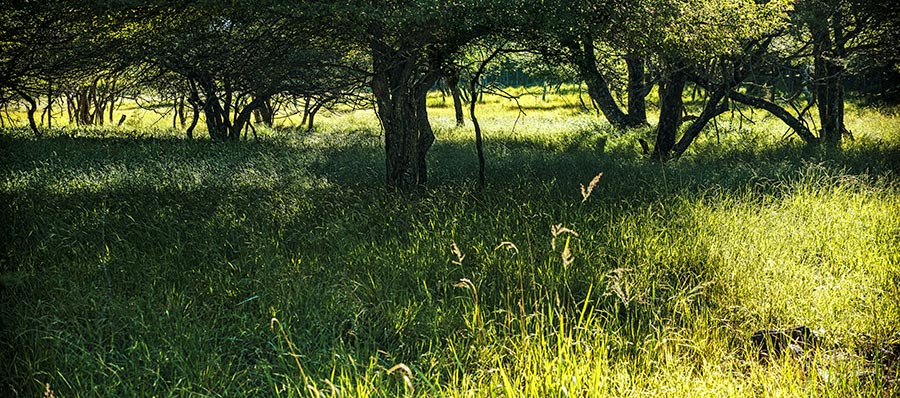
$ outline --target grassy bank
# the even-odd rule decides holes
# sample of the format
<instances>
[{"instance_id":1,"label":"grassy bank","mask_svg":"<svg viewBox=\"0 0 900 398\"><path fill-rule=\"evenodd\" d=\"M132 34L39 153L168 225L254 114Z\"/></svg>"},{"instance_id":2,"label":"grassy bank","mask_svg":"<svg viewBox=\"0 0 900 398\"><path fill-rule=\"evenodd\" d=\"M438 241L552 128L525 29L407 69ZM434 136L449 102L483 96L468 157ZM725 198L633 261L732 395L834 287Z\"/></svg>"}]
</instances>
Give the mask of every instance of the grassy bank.
<instances>
[{"instance_id":1,"label":"grassy bank","mask_svg":"<svg viewBox=\"0 0 900 398\"><path fill-rule=\"evenodd\" d=\"M383 189L383 147L377 124L369 112L347 112L320 119L318 131L266 130L258 140L229 144L185 140L170 132L128 129L57 131L37 140L18 129L0 134L3 215L0 287L0 388L5 396L38 396L49 386L57 396L535 396L891 396L900 392L897 378L900 335L900 131L896 113L853 107L848 121L856 139L840 151L806 148L782 137L785 128L757 113L753 124L723 117L681 161L663 165L642 160L634 140L650 131L613 132L594 116L581 114L572 96L555 105L527 104L524 117L506 101L489 101L480 109L487 136L488 188L475 191L476 163L470 128L452 128L452 110L435 97L431 112L438 140L430 155L430 187L403 195ZM797 356L784 355L762 360L749 338L755 331L801 326L817 331L820 343ZM585 201L580 188L602 171L603 177Z\"/></svg>"}]
</instances>

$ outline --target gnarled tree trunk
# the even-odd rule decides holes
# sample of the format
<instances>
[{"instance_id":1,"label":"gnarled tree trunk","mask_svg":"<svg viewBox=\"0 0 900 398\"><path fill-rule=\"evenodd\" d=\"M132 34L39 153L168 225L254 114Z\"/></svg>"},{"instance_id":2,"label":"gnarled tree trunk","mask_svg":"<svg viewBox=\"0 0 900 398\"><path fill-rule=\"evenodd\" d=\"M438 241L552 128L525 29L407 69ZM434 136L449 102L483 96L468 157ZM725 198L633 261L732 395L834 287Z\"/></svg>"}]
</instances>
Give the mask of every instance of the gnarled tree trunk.
<instances>
[{"instance_id":1,"label":"gnarled tree trunk","mask_svg":"<svg viewBox=\"0 0 900 398\"><path fill-rule=\"evenodd\" d=\"M371 84L376 101L377 112L385 133L386 167L386 182L389 187L405 189L418 185L425 185L427 178L426 155L434 140L434 135L427 117L425 102L427 92L439 78L439 71L435 68L421 65L414 56L409 56L386 46L373 43L373 67L374 72Z\"/></svg>"},{"instance_id":2,"label":"gnarled tree trunk","mask_svg":"<svg viewBox=\"0 0 900 398\"><path fill-rule=\"evenodd\" d=\"M29 126L36 137L41 137L42 135L39 129L35 120L35 113L38 107L36 100L25 92L17 89L14 89L15 92L26 101L27 105L27 118L29 122Z\"/></svg>"}]
</instances>

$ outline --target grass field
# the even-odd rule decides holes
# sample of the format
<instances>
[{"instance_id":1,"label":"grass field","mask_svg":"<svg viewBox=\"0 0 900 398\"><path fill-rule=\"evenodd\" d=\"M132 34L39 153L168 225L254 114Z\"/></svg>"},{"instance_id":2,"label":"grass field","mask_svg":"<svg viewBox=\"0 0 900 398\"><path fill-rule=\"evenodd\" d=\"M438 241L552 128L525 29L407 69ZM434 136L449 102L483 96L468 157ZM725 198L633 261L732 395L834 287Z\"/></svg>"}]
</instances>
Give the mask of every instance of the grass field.
<instances>
[{"instance_id":1,"label":"grass field","mask_svg":"<svg viewBox=\"0 0 900 398\"><path fill-rule=\"evenodd\" d=\"M0 396L82 396L433 396L437 397L690 396L896 396L900 391L900 119L896 110L849 106L848 123L856 138L839 151L803 147L796 139L782 139L786 128L757 111L748 122L724 114L680 161L663 164L643 161L634 140L651 135L650 129L616 133L597 117L580 112L577 96L523 97L524 116L511 102L491 97L478 110L486 135L488 187L476 191L477 167L471 127L453 128L452 109L436 95L430 110L438 139L430 154L430 187L404 195L384 189L383 142L371 110L320 115L316 132L281 129L260 131L260 139L237 143L191 141L141 122L103 130L58 129L37 140L22 129L5 129L0 136L0 198L3 204L0 294ZM819 341L799 355L784 354L761 360L749 336L760 330L802 326L815 330ZM602 177L586 200L580 189L602 171Z\"/></svg>"}]
</instances>

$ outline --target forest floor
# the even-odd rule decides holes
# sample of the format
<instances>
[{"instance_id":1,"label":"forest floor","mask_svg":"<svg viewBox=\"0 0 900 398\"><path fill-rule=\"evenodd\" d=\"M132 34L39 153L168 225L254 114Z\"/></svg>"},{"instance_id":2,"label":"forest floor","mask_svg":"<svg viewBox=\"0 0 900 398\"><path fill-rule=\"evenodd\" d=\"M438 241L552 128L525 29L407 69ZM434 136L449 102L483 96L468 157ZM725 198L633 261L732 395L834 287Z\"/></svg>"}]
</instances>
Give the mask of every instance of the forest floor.
<instances>
[{"instance_id":1,"label":"forest floor","mask_svg":"<svg viewBox=\"0 0 900 398\"><path fill-rule=\"evenodd\" d=\"M55 396L407 396L464 397L505 396L552 397L571 396L897 396L900 391L900 116L897 109L848 105L848 126L856 138L839 150L805 147L775 120L759 112L721 115L679 162L655 163L642 158L636 139L652 137L650 128L617 133L598 117L581 111L577 95L521 98L522 114L513 102L489 96L478 110L486 137L487 187L477 190L477 166L471 126L454 127L451 105L435 94L430 111L438 140L429 155L429 187L410 193L391 192L384 187L384 154L380 128L371 110L320 115L314 133L292 128L259 129L259 138L233 144L184 139L175 132L145 126L138 116L118 129L55 129L39 140L20 128L0 131L0 243L0 395L32 397L52 391ZM759 331L802 328L796 341L774 332L766 349L751 337Z\"/></svg>"}]
</instances>

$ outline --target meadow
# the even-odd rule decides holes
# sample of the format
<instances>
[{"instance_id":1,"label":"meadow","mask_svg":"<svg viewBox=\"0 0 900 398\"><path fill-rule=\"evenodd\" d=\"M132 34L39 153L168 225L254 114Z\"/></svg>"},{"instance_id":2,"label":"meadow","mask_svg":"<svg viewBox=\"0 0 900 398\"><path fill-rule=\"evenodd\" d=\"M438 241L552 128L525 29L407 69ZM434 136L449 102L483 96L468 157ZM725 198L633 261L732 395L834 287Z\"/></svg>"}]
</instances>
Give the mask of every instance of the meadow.
<instances>
[{"instance_id":1,"label":"meadow","mask_svg":"<svg viewBox=\"0 0 900 398\"><path fill-rule=\"evenodd\" d=\"M897 108L848 104L848 126L855 138L839 150L806 147L778 122L760 112L722 115L678 162L657 163L642 158L636 139L653 137L650 128L615 132L598 116L582 110L576 94L522 97L522 111L511 101L489 95L478 109L486 140L487 186L479 190L472 124L455 128L449 99L434 93L430 113L437 140L429 156L429 187L409 193L391 192L384 187L384 149L378 121L369 109L320 114L315 132L290 127L259 129L259 137L234 144L185 139L179 132L149 125L158 116L133 110L124 126L92 129L60 128L34 139L26 129L6 127L0 134L0 201L3 205L0 262L0 396L153 396L540 397L727 396L897 396L900 392L900 119ZM802 326L815 331L818 340L798 353L762 357L750 338L755 331Z\"/></svg>"}]
</instances>

